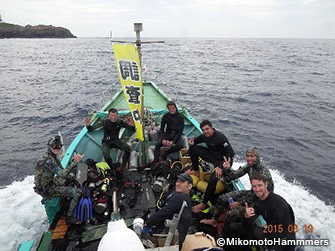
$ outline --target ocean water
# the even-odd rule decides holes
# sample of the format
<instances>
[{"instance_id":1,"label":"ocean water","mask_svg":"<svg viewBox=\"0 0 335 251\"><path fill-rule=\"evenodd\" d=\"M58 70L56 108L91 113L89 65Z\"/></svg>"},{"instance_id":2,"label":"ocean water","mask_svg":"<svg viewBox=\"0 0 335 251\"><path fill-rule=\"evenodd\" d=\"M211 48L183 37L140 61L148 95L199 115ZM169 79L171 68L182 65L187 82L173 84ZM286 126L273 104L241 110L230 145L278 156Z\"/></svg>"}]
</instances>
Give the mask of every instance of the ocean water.
<instances>
[{"instance_id":1,"label":"ocean water","mask_svg":"<svg viewBox=\"0 0 335 251\"><path fill-rule=\"evenodd\" d=\"M301 247L302 250L335 250L335 208L334 164L335 132L334 120L335 114L335 40L299 39L205 39L167 38L165 44L147 44L143 46L143 63L146 69L144 79L153 81L180 105L189 107L192 114L199 122L204 119L211 120L215 128L228 137L236 153L236 163L243 164L246 148L254 146L260 148L264 163L271 169L275 184L275 192L283 196L293 207L299 227L298 237L330 239L329 247ZM18 39L0 40L0 164L0 250L13 250L24 240L35 238L47 228L46 217L38 195L32 191L36 160L45 152L46 144L51 135L61 132L67 146L84 125L84 119L88 111L99 109L110 92L101 100L101 93L117 80L117 75L110 40L102 38L80 38L76 39ZM311 235L303 233L303 224L312 224L315 228Z\"/></svg>"}]
</instances>

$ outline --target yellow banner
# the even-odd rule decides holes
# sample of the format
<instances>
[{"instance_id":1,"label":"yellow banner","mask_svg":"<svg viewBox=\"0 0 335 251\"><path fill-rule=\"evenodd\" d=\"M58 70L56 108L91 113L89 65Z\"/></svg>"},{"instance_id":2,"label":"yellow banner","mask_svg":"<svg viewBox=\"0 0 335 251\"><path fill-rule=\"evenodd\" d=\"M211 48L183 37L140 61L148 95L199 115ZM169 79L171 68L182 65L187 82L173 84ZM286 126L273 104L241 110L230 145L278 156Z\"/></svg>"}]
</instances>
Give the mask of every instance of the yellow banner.
<instances>
[{"instance_id":1,"label":"yellow banner","mask_svg":"<svg viewBox=\"0 0 335 251\"><path fill-rule=\"evenodd\" d=\"M143 133L142 120L141 115L142 117L143 92L142 81L141 68L138 50L133 44L118 44L114 43L113 47L119 78L121 83L124 94L133 118L135 122L136 132L136 138L142 141L144 140Z\"/></svg>"}]
</instances>

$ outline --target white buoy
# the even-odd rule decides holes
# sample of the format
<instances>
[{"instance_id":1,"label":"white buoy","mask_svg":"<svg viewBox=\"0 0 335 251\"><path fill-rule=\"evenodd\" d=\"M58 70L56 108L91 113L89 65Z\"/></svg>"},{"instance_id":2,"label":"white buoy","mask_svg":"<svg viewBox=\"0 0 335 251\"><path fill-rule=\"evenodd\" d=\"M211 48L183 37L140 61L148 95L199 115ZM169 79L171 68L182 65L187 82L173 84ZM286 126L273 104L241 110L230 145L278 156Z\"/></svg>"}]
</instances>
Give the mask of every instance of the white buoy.
<instances>
[{"instance_id":1,"label":"white buoy","mask_svg":"<svg viewBox=\"0 0 335 251\"><path fill-rule=\"evenodd\" d=\"M145 249L136 233L127 227L123 219L115 221L109 222L106 234L103 237L100 242L98 247L98 251L111 251L109 250L118 251L125 251L123 250L132 251L144 251Z\"/></svg>"}]
</instances>

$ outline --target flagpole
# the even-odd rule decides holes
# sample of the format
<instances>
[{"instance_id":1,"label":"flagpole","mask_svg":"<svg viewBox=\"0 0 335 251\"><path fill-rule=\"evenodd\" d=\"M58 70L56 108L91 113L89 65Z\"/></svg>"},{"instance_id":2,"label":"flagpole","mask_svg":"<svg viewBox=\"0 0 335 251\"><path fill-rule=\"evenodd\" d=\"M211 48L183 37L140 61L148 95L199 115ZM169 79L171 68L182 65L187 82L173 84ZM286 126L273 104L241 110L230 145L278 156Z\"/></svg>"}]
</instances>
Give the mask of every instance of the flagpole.
<instances>
[{"instance_id":1,"label":"flagpole","mask_svg":"<svg viewBox=\"0 0 335 251\"><path fill-rule=\"evenodd\" d=\"M139 54L140 61L141 67L141 71L142 69L142 61L141 44L141 39L140 32L143 31L143 27L142 23L134 23L134 30L136 33L136 44Z\"/></svg>"},{"instance_id":2,"label":"flagpole","mask_svg":"<svg viewBox=\"0 0 335 251\"><path fill-rule=\"evenodd\" d=\"M140 32L143 31L143 27L142 23L134 23L134 30L136 33L136 44L139 55L141 72L142 80L142 89L141 104L142 102L140 114L141 116L142 122L143 124L144 114L144 96L143 77L142 62L141 43L141 39ZM144 126L142 126L142 131L144 139L142 143L141 142L142 160L142 165L145 164L146 158L145 144L146 144L144 135Z\"/></svg>"}]
</instances>

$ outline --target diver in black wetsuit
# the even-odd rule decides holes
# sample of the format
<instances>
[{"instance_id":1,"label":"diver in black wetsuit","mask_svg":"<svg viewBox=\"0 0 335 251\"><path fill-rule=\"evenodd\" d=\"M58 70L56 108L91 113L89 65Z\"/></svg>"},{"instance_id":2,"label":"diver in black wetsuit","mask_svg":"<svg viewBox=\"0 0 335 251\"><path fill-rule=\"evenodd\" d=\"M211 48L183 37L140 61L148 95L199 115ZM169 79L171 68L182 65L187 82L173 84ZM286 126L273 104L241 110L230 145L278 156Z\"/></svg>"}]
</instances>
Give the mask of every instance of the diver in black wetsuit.
<instances>
[{"instance_id":1,"label":"diver in black wetsuit","mask_svg":"<svg viewBox=\"0 0 335 251\"><path fill-rule=\"evenodd\" d=\"M154 162L150 165L154 166L158 162L160 155L160 150L163 145L169 148L161 155L161 159L165 159L166 155L173 152L179 151L183 146L183 142L181 137L184 127L184 119L182 115L178 112L177 107L175 102L170 101L166 104L169 112L165 114L162 118L159 134L159 137L156 144L154 152Z\"/></svg>"},{"instance_id":2,"label":"diver in black wetsuit","mask_svg":"<svg viewBox=\"0 0 335 251\"><path fill-rule=\"evenodd\" d=\"M188 174L182 174L177 176L176 186L176 190L170 194L167 198L166 203L163 208L155 213L146 220L146 226L155 226L161 229L164 227L164 223L166 219L172 219L174 214L179 213L184 201L188 204L184 209L182 214L177 228L179 233L179 248L181 249L183 243L187 234L187 232L192 222L192 214L191 210L192 204L190 196L190 191L192 187L193 180Z\"/></svg>"},{"instance_id":3,"label":"diver in black wetsuit","mask_svg":"<svg viewBox=\"0 0 335 251\"><path fill-rule=\"evenodd\" d=\"M203 202L193 207L192 210L194 213L200 212L207 207L207 202L212 199L215 192L217 181L222 177L223 173L223 163L228 162L232 165L234 155L235 155L234 151L225 135L215 130L212 125L210 121L205 120L200 123L203 134L193 139L190 139L189 142L190 147L189 152L193 167L193 171L189 171L188 174L190 174L199 176L199 156L204 160L214 164L215 168L213 173L210 178L204 197ZM196 145L201 143L204 143L208 146L206 147Z\"/></svg>"},{"instance_id":4,"label":"diver in black wetsuit","mask_svg":"<svg viewBox=\"0 0 335 251\"><path fill-rule=\"evenodd\" d=\"M128 124L122 120L118 119L118 112L115 108L111 108L108 112L108 117L103 121L93 126L90 125L92 121L88 117L85 119L85 123L88 130L89 131L102 127L104 128L104 136L102 140L103 154L105 160L110 167L113 172L115 172L114 167L110 153L110 148L116 148L124 151L122 167L123 169L129 161L130 153L130 146L124 142L120 140L119 135L120 129L123 127L132 131L135 131L135 127Z\"/></svg>"},{"instance_id":5,"label":"diver in black wetsuit","mask_svg":"<svg viewBox=\"0 0 335 251\"><path fill-rule=\"evenodd\" d=\"M228 227L228 237L238 237L262 240L269 239L279 238L282 240L295 240L295 232L289 230L294 227L295 221L294 213L291 207L284 198L272 192L267 191L268 182L266 177L259 173L256 173L251 179L252 188L258 199L256 201L253 207L250 207L246 202L245 217L241 223L231 223ZM277 244L270 247L270 250L281 251L293 251L296 247L293 245L282 246ZM267 226L272 226L271 231L269 227L267 230L254 224L254 220L260 215L262 215L266 222Z\"/></svg>"}]
</instances>

